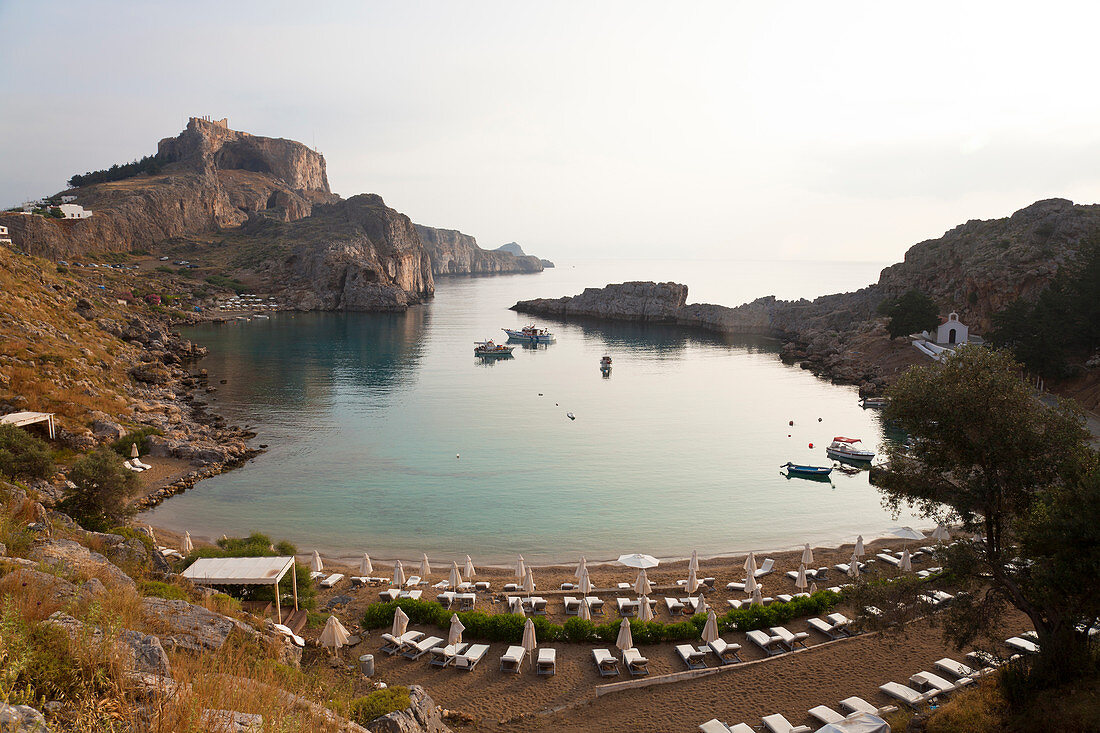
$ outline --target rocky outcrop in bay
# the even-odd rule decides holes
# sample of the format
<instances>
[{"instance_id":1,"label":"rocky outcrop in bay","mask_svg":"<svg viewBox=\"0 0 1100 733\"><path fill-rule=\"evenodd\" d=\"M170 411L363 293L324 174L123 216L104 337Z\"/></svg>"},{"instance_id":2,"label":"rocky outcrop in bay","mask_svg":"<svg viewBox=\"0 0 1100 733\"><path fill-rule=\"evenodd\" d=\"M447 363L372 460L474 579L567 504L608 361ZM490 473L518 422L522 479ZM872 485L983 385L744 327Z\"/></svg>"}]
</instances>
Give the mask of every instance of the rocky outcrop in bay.
<instances>
[{"instance_id":1,"label":"rocky outcrop in bay","mask_svg":"<svg viewBox=\"0 0 1100 733\"><path fill-rule=\"evenodd\" d=\"M502 250L485 250L479 247L474 237L455 230L435 228L417 224L416 231L424 248L430 257L433 275L440 276L539 272L543 270L543 263L536 257Z\"/></svg>"}]
</instances>

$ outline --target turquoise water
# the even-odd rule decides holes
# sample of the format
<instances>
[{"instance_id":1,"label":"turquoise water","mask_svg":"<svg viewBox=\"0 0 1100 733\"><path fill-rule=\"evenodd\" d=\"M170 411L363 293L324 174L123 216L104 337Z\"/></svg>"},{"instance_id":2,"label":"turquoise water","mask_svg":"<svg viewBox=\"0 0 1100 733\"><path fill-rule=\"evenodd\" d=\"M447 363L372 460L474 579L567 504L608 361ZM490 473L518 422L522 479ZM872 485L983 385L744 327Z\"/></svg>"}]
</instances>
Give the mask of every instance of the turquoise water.
<instances>
[{"instance_id":1,"label":"turquoise water","mask_svg":"<svg viewBox=\"0 0 1100 733\"><path fill-rule=\"evenodd\" d=\"M869 537L894 525L865 475L834 475L832 484L784 478L778 467L787 461L827 464L823 449L833 434L855 435L875 447L884 433L877 411L860 409L855 388L832 385L777 360L778 343L768 339L729 339L657 326L549 322L558 343L536 349L517 348L513 359L484 363L472 356L473 341L502 336L501 327L519 327L529 320L506 309L520 298L572 294L587 286L636 278L680 280L692 286L692 299L735 304L773 291L784 298L860 287L877 278L878 265L860 263L592 262L531 275L439 280L434 301L403 314L280 314L266 320L198 327L186 334L211 350L203 364L219 388L210 404L235 424L252 425L269 451L244 467L203 482L143 516L147 522L210 537L260 531L336 555L368 551L374 558L460 558L469 552L478 563L505 562L520 553L534 562L606 558L637 551L672 558L698 549L704 555ZM597 367L604 353L615 359L609 379Z\"/></svg>"}]
</instances>

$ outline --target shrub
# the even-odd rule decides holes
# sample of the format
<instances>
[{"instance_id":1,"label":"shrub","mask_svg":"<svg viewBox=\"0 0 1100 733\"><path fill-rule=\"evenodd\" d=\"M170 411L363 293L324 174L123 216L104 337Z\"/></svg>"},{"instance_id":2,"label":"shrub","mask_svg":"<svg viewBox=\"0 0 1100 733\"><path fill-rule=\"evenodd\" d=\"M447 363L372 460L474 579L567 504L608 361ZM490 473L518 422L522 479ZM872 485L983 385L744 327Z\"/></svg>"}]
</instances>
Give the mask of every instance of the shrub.
<instances>
[{"instance_id":1,"label":"shrub","mask_svg":"<svg viewBox=\"0 0 1100 733\"><path fill-rule=\"evenodd\" d=\"M150 558L155 551L155 546L152 538L147 534L128 526L118 526L109 530L110 533L124 537L128 539L135 539L141 542Z\"/></svg>"},{"instance_id":2,"label":"shrub","mask_svg":"<svg viewBox=\"0 0 1100 733\"><path fill-rule=\"evenodd\" d=\"M62 503L62 508L87 529L102 531L106 528L120 523L133 515L134 511L128 500L137 489L138 480L135 474L122 465L122 459L115 453L102 447L76 461L69 471L69 478L76 487Z\"/></svg>"},{"instance_id":3,"label":"shrub","mask_svg":"<svg viewBox=\"0 0 1100 733\"><path fill-rule=\"evenodd\" d=\"M59 274L64 275L69 273L69 269L66 267L59 264L56 268L56 272Z\"/></svg>"},{"instance_id":4,"label":"shrub","mask_svg":"<svg viewBox=\"0 0 1100 733\"><path fill-rule=\"evenodd\" d=\"M352 719L359 724L365 726L377 718L389 713L407 709L411 704L408 687L394 686L372 692L365 696L353 700L350 705Z\"/></svg>"},{"instance_id":5,"label":"shrub","mask_svg":"<svg viewBox=\"0 0 1100 733\"><path fill-rule=\"evenodd\" d=\"M210 598L209 606L211 610L224 615L231 615L241 611L241 603L236 599L224 593L215 593Z\"/></svg>"},{"instance_id":6,"label":"shrub","mask_svg":"<svg viewBox=\"0 0 1100 733\"><path fill-rule=\"evenodd\" d=\"M565 638L569 641L575 643L588 641L595 636L596 626L591 621L575 617L567 620L563 626Z\"/></svg>"},{"instance_id":7,"label":"shrub","mask_svg":"<svg viewBox=\"0 0 1100 733\"><path fill-rule=\"evenodd\" d=\"M219 273L205 278L206 282L213 285L233 290L239 294L248 290L250 288L238 280Z\"/></svg>"},{"instance_id":8,"label":"shrub","mask_svg":"<svg viewBox=\"0 0 1100 733\"><path fill-rule=\"evenodd\" d=\"M165 265L160 265L155 267L155 271L160 272L172 274L176 272L175 268Z\"/></svg>"},{"instance_id":9,"label":"shrub","mask_svg":"<svg viewBox=\"0 0 1100 733\"><path fill-rule=\"evenodd\" d=\"M5 424L0 426L0 472L12 478L20 477L27 478L44 478L53 472L53 464L47 444L39 438L20 428Z\"/></svg>"},{"instance_id":10,"label":"shrub","mask_svg":"<svg viewBox=\"0 0 1100 733\"><path fill-rule=\"evenodd\" d=\"M879 305L878 312L889 317L888 331L891 338L895 338L924 330L932 330L939 322L937 305L928 295L916 290L911 290L895 300L885 301Z\"/></svg>"},{"instance_id":11,"label":"shrub","mask_svg":"<svg viewBox=\"0 0 1100 733\"><path fill-rule=\"evenodd\" d=\"M146 426L130 432L110 444L110 448L124 458L129 458L132 446L136 444L141 454L147 454L150 450L150 446L147 438L152 435L161 435L162 431L154 427Z\"/></svg>"},{"instance_id":12,"label":"shrub","mask_svg":"<svg viewBox=\"0 0 1100 733\"><path fill-rule=\"evenodd\" d=\"M157 597L169 600L189 600L187 593L180 587L159 581L148 580L140 582L139 589L143 596Z\"/></svg>"}]
</instances>

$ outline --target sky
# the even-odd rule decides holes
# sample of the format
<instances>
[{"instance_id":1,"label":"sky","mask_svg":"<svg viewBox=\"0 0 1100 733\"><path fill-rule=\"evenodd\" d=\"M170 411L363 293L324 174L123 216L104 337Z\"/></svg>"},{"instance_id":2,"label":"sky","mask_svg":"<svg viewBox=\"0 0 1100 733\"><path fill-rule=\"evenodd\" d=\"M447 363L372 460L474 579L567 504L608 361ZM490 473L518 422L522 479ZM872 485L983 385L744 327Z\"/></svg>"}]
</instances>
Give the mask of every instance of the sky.
<instances>
[{"instance_id":1,"label":"sky","mask_svg":"<svg viewBox=\"0 0 1100 733\"><path fill-rule=\"evenodd\" d=\"M325 154L331 188L344 197L370 191L421 224L462 230L488 248L516 240L530 253L561 260L598 257L898 261L908 247L969 220L1006 216L1040 198L1062 197L1086 204L1100 200L1100 95L1096 94L1098 4L982 2L537 2L96 2L0 1L0 206L61 191L70 175L155 153L157 140L180 133L190 116L228 117L231 128L304 142Z\"/></svg>"}]
</instances>

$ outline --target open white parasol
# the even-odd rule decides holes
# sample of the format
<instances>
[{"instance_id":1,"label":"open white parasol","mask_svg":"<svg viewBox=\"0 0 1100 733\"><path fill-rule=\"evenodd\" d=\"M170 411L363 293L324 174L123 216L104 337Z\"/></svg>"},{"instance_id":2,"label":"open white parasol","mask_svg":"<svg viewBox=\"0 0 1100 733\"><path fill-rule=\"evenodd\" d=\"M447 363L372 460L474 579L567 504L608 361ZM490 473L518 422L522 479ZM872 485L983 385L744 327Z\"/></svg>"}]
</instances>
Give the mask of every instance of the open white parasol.
<instances>
[{"instance_id":1,"label":"open white parasol","mask_svg":"<svg viewBox=\"0 0 1100 733\"><path fill-rule=\"evenodd\" d=\"M617 562L628 567L638 568L640 569L656 567L659 565L659 560L650 555L635 553L634 554L622 555L618 558Z\"/></svg>"}]
</instances>

